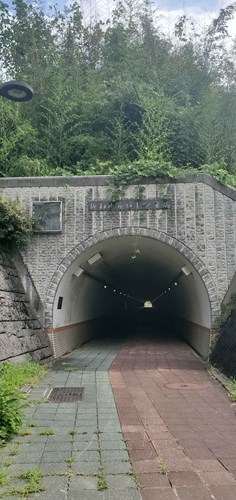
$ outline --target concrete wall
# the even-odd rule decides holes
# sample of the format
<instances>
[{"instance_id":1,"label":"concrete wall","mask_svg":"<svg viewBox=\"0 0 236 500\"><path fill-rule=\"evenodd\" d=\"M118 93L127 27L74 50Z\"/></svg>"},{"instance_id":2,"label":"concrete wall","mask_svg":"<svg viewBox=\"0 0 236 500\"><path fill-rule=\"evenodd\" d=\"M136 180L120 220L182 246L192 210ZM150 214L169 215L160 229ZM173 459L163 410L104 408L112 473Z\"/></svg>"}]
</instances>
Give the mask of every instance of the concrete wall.
<instances>
[{"instance_id":1,"label":"concrete wall","mask_svg":"<svg viewBox=\"0 0 236 500\"><path fill-rule=\"evenodd\" d=\"M9 254L0 249L0 361L7 360L16 362L25 360L48 361L52 359L52 350L48 336L42 329L40 324L30 304L29 300L26 296L15 267L11 259Z\"/></svg>"}]
</instances>

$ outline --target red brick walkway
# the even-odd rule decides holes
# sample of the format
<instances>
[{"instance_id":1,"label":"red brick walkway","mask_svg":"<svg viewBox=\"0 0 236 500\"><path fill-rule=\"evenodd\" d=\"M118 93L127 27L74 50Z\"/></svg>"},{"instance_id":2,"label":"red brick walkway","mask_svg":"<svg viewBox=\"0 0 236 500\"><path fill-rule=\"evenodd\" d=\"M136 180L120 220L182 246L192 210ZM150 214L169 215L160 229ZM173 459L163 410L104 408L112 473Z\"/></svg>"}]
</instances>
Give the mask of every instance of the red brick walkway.
<instances>
[{"instance_id":1,"label":"red brick walkway","mask_svg":"<svg viewBox=\"0 0 236 500\"><path fill-rule=\"evenodd\" d=\"M232 500L236 498L236 406L232 405L224 389L208 373L203 364L182 341L150 341L140 339L126 344L112 363L109 374L120 419L133 467L139 476L139 481L142 486L142 496L144 500L213 500Z\"/></svg>"}]
</instances>

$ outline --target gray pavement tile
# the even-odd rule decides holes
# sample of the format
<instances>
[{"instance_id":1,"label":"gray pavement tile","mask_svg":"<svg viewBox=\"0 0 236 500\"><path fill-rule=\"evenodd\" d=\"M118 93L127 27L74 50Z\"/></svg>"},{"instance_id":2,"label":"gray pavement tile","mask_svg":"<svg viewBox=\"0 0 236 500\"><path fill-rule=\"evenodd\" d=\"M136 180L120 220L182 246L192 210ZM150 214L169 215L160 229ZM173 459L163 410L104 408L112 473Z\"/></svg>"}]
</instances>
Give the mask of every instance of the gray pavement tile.
<instances>
[{"instance_id":1,"label":"gray pavement tile","mask_svg":"<svg viewBox=\"0 0 236 500\"><path fill-rule=\"evenodd\" d=\"M108 451L102 451L101 453L101 457L103 462L109 461L124 460L128 460L129 458L127 451L123 450L110 450Z\"/></svg>"},{"instance_id":2,"label":"gray pavement tile","mask_svg":"<svg viewBox=\"0 0 236 500\"><path fill-rule=\"evenodd\" d=\"M30 443L20 444L18 450L18 454L21 453L26 453L39 452L43 452L45 447L45 442L41 443L40 442L36 442L34 443Z\"/></svg>"},{"instance_id":3,"label":"gray pavement tile","mask_svg":"<svg viewBox=\"0 0 236 500\"><path fill-rule=\"evenodd\" d=\"M78 476L76 477L72 477L69 484L69 492L81 490L97 490L98 479L97 477L89 476Z\"/></svg>"},{"instance_id":4,"label":"gray pavement tile","mask_svg":"<svg viewBox=\"0 0 236 500\"><path fill-rule=\"evenodd\" d=\"M141 500L142 498L140 492L136 490L130 489L121 492L121 490L113 490L115 489L109 490L110 489L103 491L103 500L121 500L122 497L122 500Z\"/></svg>"},{"instance_id":5,"label":"gray pavement tile","mask_svg":"<svg viewBox=\"0 0 236 500\"><path fill-rule=\"evenodd\" d=\"M32 466L32 464L40 463L42 456L43 452L39 452L37 453L32 452L30 453L21 453L18 455L17 455L14 457L15 463L23 463L21 464L27 463L31 463L31 468Z\"/></svg>"},{"instance_id":6,"label":"gray pavement tile","mask_svg":"<svg viewBox=\"0 0 236 500\"><path fill-rule=\"evenodd\" d=\"M73 451L72 453L72 457L74 460L75 461L84 461L88 462L95 461L95 462L100 460L100 455L98 451L88 450L84 449L86 450L77 451Z\"/></svg>"},{"instance_id":7,"label":"gray pavement tile","mask_svg":"<svg viewBox=\"0 0 236 500\"><path fill-rule=\"evenodd\" d=\"M92 451L97 451L99 447L99 443L98 443L97 439L93 439L93 440L85 442L79 442L73 443L73 452L79 452L88 450Z\"/></svg>"},{"instance_id":8,"label":"gray pavement tile","mask_svg":"<svg viewBox=\"0 0 236 500\"><path fill-rule=\"evenodd\" d=\"M129 488L132 488L137 490L137 486L133 478L127 475L123 474L117 474L115 475L107 475L106 478L108 486L108 488L114 489L118 489L125 490Z\"/></svg>"},{"instance_id":9,"label":"gray pavement tile","mask_svg":"<svg viewBox=\"0 0 236 500\"><path fill-rule=\"evenodd\" d=\"M39 467L43 472L45 476L50 476L59 475L62 473L66 473L68 466L66 463L44 463L46 464L40 463L40 465Z\"/></svg>"},{"instance_id":10,"label":"gray pavement tile","mask_svg":"<svg viewBox=\"0 0 236 500\"><path fill-rule=\"evenodd\" d=\"M79 461L77 462L73 462L71 466L72 471L77 474L84 474L99 473L100 469L101 469L101 465L100 461L93 461L89 462L83 461Z\"/></svg>"},{"instance_id":11,"label":"gray pavement tile","mask_svg":"<svg viewBox=\"0 0 236 500\"><path fill-rule=\"evenodd\" d=\"M82 495L84 495L81 498L81 491L76 492L76 491L69 492L68 495L68 500L104 500L104 497L103 492L91 490L84 490Z\"/></svg>"},{"instance_id":12,"label":"gray pavement tile","mask_svg":"<svg viewBox=\"0 0 236 500\"><path fill-rule=\"evenodd\" d=\"M54 495L56 499L56 494L59 492L67 492L68 486L68 478L63 476L49 476L51 477L46 477L42 478L42 482L43 486L47 492L48 494L48 498L52 498L52 495Z\"/></svg>"},{"instance_id":13,"label":"gray pavement tile","mask_svg":"<svg viewBox=\"0 0 236 500\"><path fill-rule=\"evenodd\" d=\"M42 457L42 463L51 463L49 462L58 463L62 463L66 461L66 459L70 458L71 456L70 452L63 452L57 451L59 452L44 452L43 456Z\"/></svg>"},{"instance_id":14,"label":"gray pavement tile","mask_svg":"<svg viewBox=\"0 0 236 500\"><path fill-rule=\"evenodd\" d=\"M60 451L72 451L72 446L73 448L72 442L63 441L61 442L57 441L59 442L50 442L46 443L45 448L45 452Z\"/></svg>"},{"instance_id":15,"label":"gray pavement tile","mask_svg":"<svg viewBox=\"0 0 236 500\"><path fill-rule=\"evenodd\" d=\"M63 492L56 492L56 495L51 496L49 497L47 492L43 492L41 493L37 493L30 495L30 499L48 500L67 500L68 498L67 493ZM8 500L8 499L9 498L5 499Z\"/></svg>"},{"instance_id":16,"label":"gray pavement tile","mask_svg":"<svg viewBox=\"0 0 236 500\"><path fill-rule=\"evenodd\" d=\"M112 441L116 441L124 439L123 438L123 434L119 432L111 432L110 430L107 432L104 431L104 432L100 434L99 435L100 440Z\"/></svg>"},{"instance_id":17,"label":"gray pavement tile","mask_svg":"<svg viewBox=\"0 0 236 500\"><path fill-rule=\"evenodd\" d=\"M125 474L131 472L131 464L128 462L114 461L111 461L107 462L103 462L102 465L103 468L107 474Z\"/></svg>"},{"instance_id":18,"label":"gray pavement tile","mask_svg":"<svg viewBox=\"0 0 236 500\"><path fill-rule=\"evenodd\" d=\"M73 442L89 442L97 439L97 434L95 433L86 433L88 432L84 433L86 434L80 433L79 432L73 436Z\"/></svg>"},{"instance_id":19,"label":"gray pavement tile","mask_svg":"<svg viewBox=\"0 0 236 500\"><path fill-rule=\"evenodd\" d=\"M105 451L124 450L126 450L126 445L124 441L122 440L106 440L106 435L105 438L100 438L100 442L101 448Z\"/></svg>"}]
</instances>

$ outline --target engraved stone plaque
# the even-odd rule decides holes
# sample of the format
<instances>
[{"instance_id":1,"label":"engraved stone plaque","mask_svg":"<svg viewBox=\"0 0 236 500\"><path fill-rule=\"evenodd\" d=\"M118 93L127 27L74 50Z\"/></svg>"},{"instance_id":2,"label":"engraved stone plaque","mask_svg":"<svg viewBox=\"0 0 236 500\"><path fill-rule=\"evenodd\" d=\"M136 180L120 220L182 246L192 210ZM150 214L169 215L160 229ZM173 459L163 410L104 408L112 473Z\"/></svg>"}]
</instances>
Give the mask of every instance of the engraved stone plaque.
<instances>
[{"instance_id":1,"label":"engraved stone plaque","mask_svg":"<svg viewBox=\"0 0 236 500\"><path fill-rule=\"evenodd\" d=\"M96 200L88 202L88 210L91 211L131 211L154 210L158 210L165 209L169 208L169 204L168 200L159 198L153 199L144 199L142 200L126 199L114 202L103 200Z\"/></svg>"},{"instance_id":2,"label":"engraved stone plaque","mask_svg":"<svg viewBox=\"0 0 236 500\"><path fill-rule=\"evenodd\" d=\"M33 201L32 208L32 215L35 225L34 232L45 233L57 233L62 231L62 201Z\"/></svg>"}]
</instances>

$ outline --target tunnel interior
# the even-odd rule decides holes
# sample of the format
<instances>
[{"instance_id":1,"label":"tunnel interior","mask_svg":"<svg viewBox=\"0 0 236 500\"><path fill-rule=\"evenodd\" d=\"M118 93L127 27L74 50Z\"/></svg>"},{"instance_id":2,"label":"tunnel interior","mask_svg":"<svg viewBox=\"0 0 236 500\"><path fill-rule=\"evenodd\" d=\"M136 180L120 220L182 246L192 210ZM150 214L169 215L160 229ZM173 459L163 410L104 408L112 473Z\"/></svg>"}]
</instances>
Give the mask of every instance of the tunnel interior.
<instances>
[{"instance_id":1,"label":"tunnel interior","mask_svg":"<svg viewBox=\"0 0 236 500\"><path fill-rule=\"evenodd\" d=\"M120 236L103 241L85 251L77 257L65 273L58 287L54 302L53 316L54 346L56 356L63 354L80 343L99 334L111 335L118 323L124 325L123 330L132 332L136 326L149 325L156 336L172 332L186 339L189 344L204 357L208 356L211 321L211 307L209 297L204 282L194 267L179 251L163 242L151 238L138 236Z\"/></svg>"}]
</instances>

